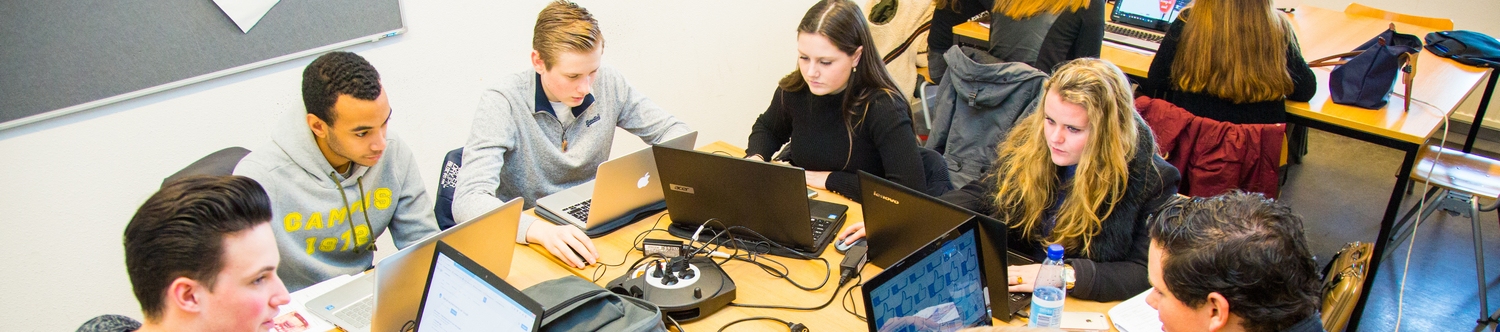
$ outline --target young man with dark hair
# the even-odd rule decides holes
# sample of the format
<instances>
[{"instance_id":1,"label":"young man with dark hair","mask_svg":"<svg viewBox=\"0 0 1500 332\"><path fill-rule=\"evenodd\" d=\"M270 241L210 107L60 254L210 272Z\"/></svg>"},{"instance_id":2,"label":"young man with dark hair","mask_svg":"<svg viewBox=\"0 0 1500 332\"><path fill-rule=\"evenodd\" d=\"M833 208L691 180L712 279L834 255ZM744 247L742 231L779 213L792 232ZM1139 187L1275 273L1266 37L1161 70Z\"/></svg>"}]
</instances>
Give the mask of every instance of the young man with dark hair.
<instances>
[{"instance_id":1,"label":"young man with dark hair","mask_svg":"<svg viewBox=\"0 0 1500 332\"><path fill-rule=\"evenodd\" d=\"M271 195L275 211L273 225L283 264L279 272L289 289L295 291L339 275L357 273L372 267L374 240L389 229L397 246L403 248L438 230L432 209L433 200L426 192L417 164L409 148L385 129L393 111L377 71L364 58L350 52L331 52L318 57L303 71L302 94L306 112L291 112L276 125L271 144L254 150L237 165L234 174L247 176L261 182Z\"/></svg>"},{"instance_id":2,"label":"young man with dark hair","mask_svg":"<svg viewBox=\"0 0 1500 332\"><path fill-rule=\"evenodd\" d=\"M172 182L146 200L127 225L124 234L125 262L134 293L140 304L145 318L144 324L136 324L119 316L104 316L85 324L80 331L203 331L269 331L279 306L290 302L289 294L276 274L279 259L276 243L269 222L271 218L270 200L261 186L249 178L238 176L196 176Z\"/></svg>"},{"instance_id":3,"label":"young man with dark hair","mask_svg":"<svg viewBox=\"0 0 1500 332\"><path fill-rule=\"evenodd\" d=\"M536 199L594 179L599 164L608 158L616 126L625 129L648 143L657 143L689 132L687 125L673 117L628 84L620 72L601 64L604 41L597 22L587 10L571 2L560 0L548 4L539 14L534 30L530 68L502 78L498 85L483 91L468 141L464 148L453 207L455 220L468 220L489 211L511 198L523 197L527 208L535 207ZM579 268L597 261L598 253L583 231L573 225L555 225L523 214L516 241L520 243L540 243L553 255L572 266Z\"/></svg>"},{"instance_id":4,"label":"young man with dark hair","mask_svg":"<svg viewBox=\"0 0 1500 332\"><path fill-rule=\"evenodd\" d=\"M1321 279L1305 237L1302 220L1286 206L1257 193L1233 192L1209 198L1181 199L1165 207L1158 215L1150 232L1152 240L1148 261L1149 281L1153 288L1146 301L1158 310L1165 332L1198 331L1241 331L1264 332L1291 331L1324 331L1318 311L1321 303Z\"/></svg>"}]
</instances>

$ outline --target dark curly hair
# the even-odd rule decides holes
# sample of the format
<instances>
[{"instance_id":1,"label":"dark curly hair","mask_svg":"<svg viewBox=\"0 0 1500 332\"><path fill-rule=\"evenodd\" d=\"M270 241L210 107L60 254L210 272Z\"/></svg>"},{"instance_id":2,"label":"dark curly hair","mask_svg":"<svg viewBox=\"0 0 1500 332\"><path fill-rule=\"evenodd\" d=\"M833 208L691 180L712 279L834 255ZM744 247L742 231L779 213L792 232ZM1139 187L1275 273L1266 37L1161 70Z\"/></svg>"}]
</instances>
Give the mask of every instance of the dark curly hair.
<instances>
[{"instance_id":1,"label":"dark curly hair","mask_svg":"<svg viewBox=\"0 0 1500 332\"><path fill-rule=\"evenodd\" d=\"M1163 251L1162 278L1168 289L1178 300L1193 308L1201 307L1209 293L1217 292L1225 297L1230 305L1230 312L1243 318L1243 327L1248 331L1282 331L1317 313L1321 305L1321 279L1305 237L1301 218L1291 212L1290 208L1260 194L1236 191L1208 198L1181 199L1168 205L1154 219L1149 235Z\"/></svg>"},{"instance_id":2,"label":"dark curly hair","mask_svg":"<svg viewBox=\"0 0 1500 332\"><path fill-rule=\"evenodd\" d=\"M223 239L230 234L249 229L269 222L272 216L269 197L261 185L246 176L210 176L202 175L180 179L167 184L143 203L125 228L124 237L125 263L132 287L148 322L158 322L164 313L167 289L174 279L184 277L195 280L212 289L217 275L223 267Z\"/></svg>"},{"instance_id":3,"label":"dark curly hair","mask_svg":"<svg viewBox=\"0 0 1500 332\"><path fill-rule=\"evenodd\" d=\"M302 94L304 105L308 113L315 116L331 125L335 119L332 109L340 95L348 95L363 100L375 100L381 93L380 77L375 68L362 57L353 53L340 51L327 53L319 57L306 67L303 73Z\"/></svg>"}]
</instances>

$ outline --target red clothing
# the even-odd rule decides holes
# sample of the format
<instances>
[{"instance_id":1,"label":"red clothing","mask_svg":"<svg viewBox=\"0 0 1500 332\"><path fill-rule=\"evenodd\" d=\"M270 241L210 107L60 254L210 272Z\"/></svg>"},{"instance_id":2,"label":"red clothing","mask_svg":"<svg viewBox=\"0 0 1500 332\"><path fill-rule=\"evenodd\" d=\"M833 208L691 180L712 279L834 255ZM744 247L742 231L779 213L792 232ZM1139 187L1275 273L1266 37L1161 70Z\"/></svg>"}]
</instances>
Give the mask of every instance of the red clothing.
<instances>
[{"instance_id":1,"label":"red clothing","mask_svg":"<svg viewBox=\"0 0 1500 332\"><path fill-rule=\"evenodd\" d=\"M1205 197L1217 195L1233 189L1261 193L1275 199L1279 192L1279 165L1285 124L1236 124L1199 117L1164 100L1140 97L1135 100L1136 109L1154 132L1158 150L1170 164L1181 170L1182 180L1179 185L1179 193L1190 196Z\"/></svg>"}]
</instances>

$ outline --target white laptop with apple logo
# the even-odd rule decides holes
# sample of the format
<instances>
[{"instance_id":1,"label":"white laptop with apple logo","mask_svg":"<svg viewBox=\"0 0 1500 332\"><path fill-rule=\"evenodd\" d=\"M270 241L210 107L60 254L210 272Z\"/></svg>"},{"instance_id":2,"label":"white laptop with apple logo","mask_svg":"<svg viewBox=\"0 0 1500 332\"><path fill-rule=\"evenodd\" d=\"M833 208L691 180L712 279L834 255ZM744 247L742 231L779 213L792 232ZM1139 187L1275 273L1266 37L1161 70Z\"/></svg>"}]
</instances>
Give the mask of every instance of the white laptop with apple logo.
<instances>
[{"instance_id":1,"label":"white laptop with apple logo","mask_svg":"<svg viewBox=\"0 0 1500 332\"><path fill-rule=\"evenodd\" d=\"M664 199L651 146L642 149L604 162L599 165L595 179L538 199L536 213L539 217L560 225L573 225L581 228L591 235L603 225L622 225L619 219L631 217L644 208L660 205ZM665 141L657 145L683 149L693 149L698 132L694 131Z\"/></svg>"}]
</instances>

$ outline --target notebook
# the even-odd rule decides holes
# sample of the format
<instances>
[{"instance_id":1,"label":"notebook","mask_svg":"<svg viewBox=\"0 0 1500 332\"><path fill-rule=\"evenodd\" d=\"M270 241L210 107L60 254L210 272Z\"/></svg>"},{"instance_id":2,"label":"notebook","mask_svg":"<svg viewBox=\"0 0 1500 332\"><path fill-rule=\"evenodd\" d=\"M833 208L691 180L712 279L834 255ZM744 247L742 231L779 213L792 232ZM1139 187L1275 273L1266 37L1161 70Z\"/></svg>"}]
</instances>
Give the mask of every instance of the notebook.
<instances>
[{"instance_id":1,"label":"notebook","mask_svg":"<svg viewBox=\"0 0 1500 332\"><path fill-rule=\"evenodd\" d=\"M415 331L422 332L490 331L503 332L524 332L539 331L544 311L543 307L498 276L452 247L440 241L436 247L416 318Z\"/></svg>"},{"instance_id":2,"label":"notebook","mask_svg":"<svg viewBox=\"0 0 1500 332\"><path fill-rule=\"evenodd\" d=\"M1183 8L1191 4L1191 0L1117 0L1110 18L1110 22L1106 22L1104 39L1109 42L1152 52L1157 51L1163 38L1168 25L1177 18Z\"/></svg>"},{"instance_id":3,"label":"notebook","mask_svg":"<svg viewBox=\"0 0 1500 332\"><path fill-rule=\"evenodd\" d=\"M861 289L869 331L954 331L970 327L990 325L990 311L984 294L986 270L979 245L977 222L972 220L960 224L870 279Z\"/></svg>"},{"instance_id":4,"label":"notebook","mask_svg":"<svg viewBox=\"0 0 1500 332\"><path fill-rule=\"evenodd\" d=\"M629 223L637 213L649 210L660 210L663 199L656 163L651 148L647 148L609 160L599 165L595 179L538 199L536 212L538 216L559 225L573 225L588 231L590 236L601 235ZM665 141L657 145L683 149L693 149L698 132L694 131Z\"/></svg>"},{"instance_id":5,"label":"notebook","mask_svg":"<svg viewBox=\"0 0 1500 332\"><path fill-rule=\"evenodd\" d=\"M347 283L309 300L306 306L312 314L350 332L381 331L397 330L408 320L415 316L431 256L437 241L445 241L472 254L475 259L503 276L508 273L515 248L513 244L522 208L522 199L516 198L481 216L430 236L377 262L374 273L364 273Z\"/></svg>"},{"instance_id":6,"label":"notebook","mask_svg":"<svg viewBox=\"0 0 1500 332\"><path fill-rule=\"evenodd\" d=\"M657 159L666 203L672 222L668 229L671 235L690 240L696 232L701 240L709 240L722 231L729 230L741 243L727 243L728 236L719 236L714 242L757 252L799 259L812 259L822 254L843 224L848 209L845 205L806 198L806 177L800 168L719 154L657 146L653 150ZM697 231L701 224L706 227L702 233Z\"/></svg>"},{"instance_id":7,"label":"notebook","mask_svg":"<svg viewBox=\"0 0 1500 332\"><path fill-rule=\"evenodd\" d=\"M861 171L862 211L865 219L868 262L878 267L888 267L927 244L932 239L942 236L946 229L973 220L981 230L979 234L980 250L984 252L985 264L989 266L1003 266L1036 264L1032 259L1016 253L1008 248L1008 226L988 216L976 213L866 172ZM1008 322L1012 315L1029 305L1031 293L1010 293L1001 288L993 292L986 291L993 310L992 317ZM987 285L1008 285L1008 270L999 267L987 275Z\"/></svg>"}]
</instances>

